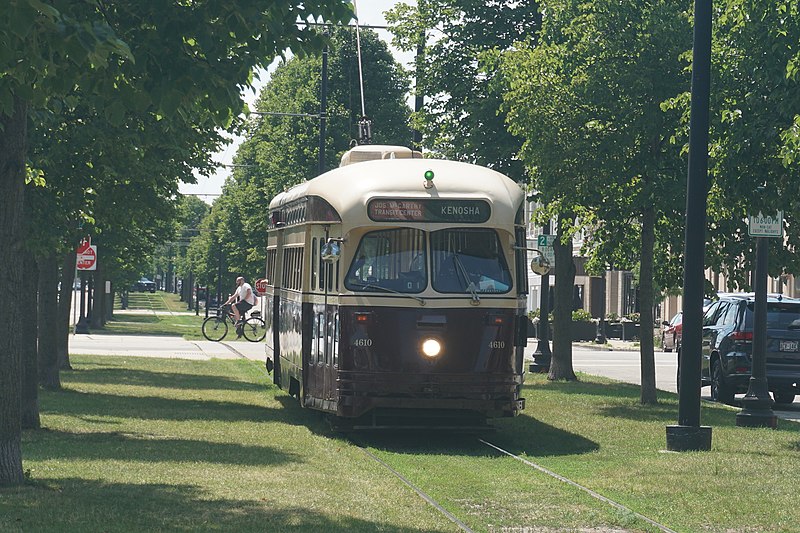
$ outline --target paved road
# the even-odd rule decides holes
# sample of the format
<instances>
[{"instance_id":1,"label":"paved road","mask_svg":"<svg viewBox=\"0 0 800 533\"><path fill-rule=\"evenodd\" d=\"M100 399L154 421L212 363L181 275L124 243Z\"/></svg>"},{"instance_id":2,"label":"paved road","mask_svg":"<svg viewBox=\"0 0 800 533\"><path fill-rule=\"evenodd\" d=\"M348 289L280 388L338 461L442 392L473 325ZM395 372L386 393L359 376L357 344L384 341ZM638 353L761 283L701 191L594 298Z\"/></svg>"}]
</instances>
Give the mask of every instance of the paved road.
<instances>
[{"instance_id":1,"label":"paved road","mask_svg":"<svg viewBox=\"0 0 800 533\"><path fill-rule=\"evenodd\" d=\"M578 372L602 376L628 383L640 384L639 350L600 350L579 346L573 346L573 368ZM656 388L671 392L677 392L677 359L675 353L666 353L658 351L655 353L656 373ZM775 410L776 415L783 419L800 421L800 401L796 401L790 409ZM531 359L536 347L535 338L526 349L526 357ZM710 401L710 387L704 387L701 391L701 398Z\"/></svg>"}]
</instances>

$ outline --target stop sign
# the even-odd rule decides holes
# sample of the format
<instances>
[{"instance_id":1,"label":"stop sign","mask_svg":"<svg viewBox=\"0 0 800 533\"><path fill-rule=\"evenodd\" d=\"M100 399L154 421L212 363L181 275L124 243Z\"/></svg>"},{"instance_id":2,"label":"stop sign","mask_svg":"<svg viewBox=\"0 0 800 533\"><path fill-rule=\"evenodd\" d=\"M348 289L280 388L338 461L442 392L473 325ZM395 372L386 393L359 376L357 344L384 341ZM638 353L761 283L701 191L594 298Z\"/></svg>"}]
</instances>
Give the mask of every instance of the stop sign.
<instances>
[{"instance_id":1,"label":"stop sign","mask_svg":"<svg viewBox=\"0 0 800 533\"><path fill-rule=\"evenodd\" d=\"M255 280L255 290L260 294L264 293L266 291L267 285L267 279L262 279Z\"/></svg>"}]
</instances>

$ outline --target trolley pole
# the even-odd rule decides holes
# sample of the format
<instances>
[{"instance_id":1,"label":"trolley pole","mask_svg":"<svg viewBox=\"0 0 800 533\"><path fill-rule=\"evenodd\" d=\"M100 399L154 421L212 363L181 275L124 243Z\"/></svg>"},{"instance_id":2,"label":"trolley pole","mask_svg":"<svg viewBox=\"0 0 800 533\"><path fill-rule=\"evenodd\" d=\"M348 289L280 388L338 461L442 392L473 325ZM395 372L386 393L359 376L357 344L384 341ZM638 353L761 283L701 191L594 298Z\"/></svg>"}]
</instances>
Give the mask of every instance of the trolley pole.
<instances>
[{"instance_id":1,"label":"trolley pole","mask_svg":"<svg viewBox=\"0 0 800 533\"><path fill-rule=\"evenodd\" d=\"M318 166L318 174L325 173L325 148L326 126L327 98L328 68L328 56L329 50L327 46L323 49L322 60L321 82L320 105L319 145Z\"/></svg>"}]
</instances>

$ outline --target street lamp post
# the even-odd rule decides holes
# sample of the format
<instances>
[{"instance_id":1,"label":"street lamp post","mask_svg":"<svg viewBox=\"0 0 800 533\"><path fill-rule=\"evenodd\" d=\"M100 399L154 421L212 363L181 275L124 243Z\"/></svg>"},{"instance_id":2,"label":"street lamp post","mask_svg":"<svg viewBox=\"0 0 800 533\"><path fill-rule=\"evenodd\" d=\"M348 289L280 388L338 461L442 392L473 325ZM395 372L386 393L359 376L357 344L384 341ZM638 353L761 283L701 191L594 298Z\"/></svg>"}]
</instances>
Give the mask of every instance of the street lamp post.
<instances>
[{"instance_id":1,"label":"street lamp post","mask_svg":"<svg viewBox=\"0 0 800 533\"><path fill-rule=\"evenodd\" d=\"M694 33L692 71L689 153L685 233L683 321L682 346L679 364L679 401L678 424L666 427L666 449L673 451L706 451L711 449L712 431L710 426L700 426L700 373L702 349L702 309L705 283L704 270L706 214L708 187L708 151L711 56L712 0L694 0Z\"/></svg>"},{"instance_id":2,"label":"street lamp post","mask_svg":"<svg viewBox=\"0 0 800 533\"><path fill-rule=\"evenodd\" d=\"M756 240L755 292L753 339L752 372L747 393L742 402L743 409L736 415L736 425L747 427L764 427L777 428L777 418L772 409L772 400L769 393L766 375L766 359L767 299L768 238L759 237Z\"/></svg>"},{"instance_id":3,"label":"street lamp post","mask_svg":"<svg viewBox=\"0 0 800 533\"><path fill-rule=\"evenodd\" d=\"M597 344L605 344L607 340L605 334L605 325L606 303L606 270L604 266L601 278L601 293L600 316L597 325L597 330L594 342Z\"/></svg>"},{"instance_id":4,"label":"street lamp post","mask_svg":"<svg viewBox=\"0 0 800 533\"><path fill-rule=\"evenodd\" d=\"M540 296L540 309L539 322L537 330L538 336L538 344L536 349L533 354L534 362L529 366L529 371L533 373L543 373L549 371L552 356L549 344L549 274L541 275ZM544 235L549 235L550 231L550 224L549 222L542 227L542 231Z\"/></svg>"}]
</instances>

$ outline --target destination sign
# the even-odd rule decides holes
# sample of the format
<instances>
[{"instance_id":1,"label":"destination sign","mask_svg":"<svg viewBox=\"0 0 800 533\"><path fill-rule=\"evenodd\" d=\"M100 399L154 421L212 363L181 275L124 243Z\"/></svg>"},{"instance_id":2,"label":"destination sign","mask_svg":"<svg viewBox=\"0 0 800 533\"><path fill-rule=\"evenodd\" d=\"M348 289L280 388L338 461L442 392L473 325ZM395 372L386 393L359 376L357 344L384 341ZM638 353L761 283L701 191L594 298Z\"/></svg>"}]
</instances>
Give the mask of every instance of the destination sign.
<instances>
[{"instance_id":1,"label":"destination sign","mask_svg":"<svg viewBox=\"0 0 800 533\"><path fill-rule=\"evenodd\" d=\"M376 199L369 202L368 207L368 215L371 220L379 222L432 222L455 223L483 223L489 219L491 212L490 204L483 200L416 199L412 200L402 199Z\"/></svg>"}]
</instances>

